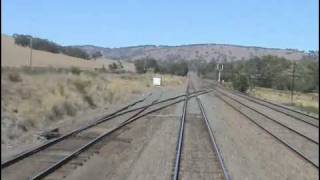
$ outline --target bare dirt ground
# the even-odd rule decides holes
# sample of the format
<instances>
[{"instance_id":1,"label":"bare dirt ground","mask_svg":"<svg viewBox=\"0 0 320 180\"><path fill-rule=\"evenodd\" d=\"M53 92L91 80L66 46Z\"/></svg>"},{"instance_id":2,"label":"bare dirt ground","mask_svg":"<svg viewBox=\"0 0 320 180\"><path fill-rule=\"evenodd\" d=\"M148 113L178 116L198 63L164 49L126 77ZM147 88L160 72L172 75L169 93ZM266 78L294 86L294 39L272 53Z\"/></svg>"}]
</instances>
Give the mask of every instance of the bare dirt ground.
<instances>
[{"instance_id":1,"label":"bare dirt ground","mask_svg":"<svg viewBox=\"0 0 320 180\"><path fill-rule=\"evenodd\" d=\"M228 170L232 179L318 179L319 175L318 169L309 164L286 147L281 144L271 136L255 125L243 116L234 110L211 93L211 95L203 95L201 98L207 112L210 123L215 135L224 159ZM202 87L207 85L202 84Z\"/></svg>"}]
</instances>

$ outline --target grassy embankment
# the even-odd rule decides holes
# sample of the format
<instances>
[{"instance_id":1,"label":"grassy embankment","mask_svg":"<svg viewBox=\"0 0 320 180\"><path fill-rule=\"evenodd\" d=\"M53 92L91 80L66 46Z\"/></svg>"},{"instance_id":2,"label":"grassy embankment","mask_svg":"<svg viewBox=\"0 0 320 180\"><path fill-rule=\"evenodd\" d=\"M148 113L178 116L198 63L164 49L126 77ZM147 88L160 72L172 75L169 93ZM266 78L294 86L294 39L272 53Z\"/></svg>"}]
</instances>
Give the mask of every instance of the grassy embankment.
<instances>
[{"instance_id":1,"label":"grassy embankment","mask_svg":"<svg viewBox=\"0 0 320 180\"><path fill-rule=\"evenodd\" d=\"M132 73L120 74L116 74L93 71L82 71L78 69L37 69L31 70L20 68L2 68L1 90L2 92L1 105L1 123L2 138L2 142L18 138L22 133L34 130L45 129L48 125L56 123L62 120L66 117L74 117L88 110L107 107L114 103L124 103L152 88L152 76L154 75L149 73L141 75ZM175 76L165 75L163 84L168 88L183 84L185 78Z\"/></svg>"},{"instance_id":2,"label":"grassy embankment","mask_svg":"<svg viewBox=\"0 0 320 180\"><path fill-rule=\"evenodd\" d=\"M301 110L318 114L319 112L319 100L318 102L319 94L317 93L310 93L294 92L293 99L293 105L291 105L291 96L290 91L283 91L266 88L256 88L249 92L250 96L251 95L259 98L286 105L292 106L296 108Z\"/></svg>"},{"instance_id":3,"label":"grassy embankment","mask_svg":"<svg viewBox=\"0 0 320 180\"><path fill-rule=\"evenodd\" d=\"M317 93L310 93L294 92L293 100L293 104L291 104L291 92L289 91L282 90L278 90L267 88L256 87L247 93L250 95L261 99L262 99L284 105L291 106L296 109L308 112L319 114L319 94ZM226 82L224 86L229 89L233 89L231 84Z\"/></svg>"}]
</instances>

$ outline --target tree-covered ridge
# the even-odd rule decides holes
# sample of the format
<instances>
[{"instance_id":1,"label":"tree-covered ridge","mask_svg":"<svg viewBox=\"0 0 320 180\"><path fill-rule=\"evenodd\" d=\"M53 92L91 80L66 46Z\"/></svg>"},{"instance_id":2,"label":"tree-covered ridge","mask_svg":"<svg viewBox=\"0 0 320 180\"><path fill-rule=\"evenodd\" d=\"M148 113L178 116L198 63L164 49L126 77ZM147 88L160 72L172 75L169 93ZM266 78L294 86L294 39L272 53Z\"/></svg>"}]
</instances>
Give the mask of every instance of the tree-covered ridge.
<instances>
[{"instance_id":1,"label":"tree-covered ridge","mask_svg":"<svg viewBox=\"0 0 320 180\"><path fill-rule=\"evenodd\" d=\"M62 46L58 44L48 40L30 36L31 35L14 34L13 36L15 44L26 47L26 46L32 46L32 48L33 49L47 51L53 53L62 53L66 55L85 59L89 59L91 58L95 59L103 55L99 52L96 52L92 57L85 51L79 48L67 46ZM32 45L31 45L31 40L32 38Z\"/></svg>"}]
</instances>

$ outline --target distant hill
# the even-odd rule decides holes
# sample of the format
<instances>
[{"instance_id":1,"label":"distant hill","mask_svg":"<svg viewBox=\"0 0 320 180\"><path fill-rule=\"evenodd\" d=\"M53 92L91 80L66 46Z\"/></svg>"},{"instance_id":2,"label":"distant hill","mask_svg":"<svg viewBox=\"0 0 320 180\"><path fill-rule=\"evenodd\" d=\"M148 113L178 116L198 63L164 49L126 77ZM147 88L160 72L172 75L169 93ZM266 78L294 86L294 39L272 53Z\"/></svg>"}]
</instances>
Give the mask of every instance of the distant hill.
<instances>
[{"instance_id":1,"label":"distant hill","mask_svg":"<svg viewBox=\"0 0 320 180\"><path fill-rule=\"evenodd\" d=\"M87 69L100 68L104 65L107 69L110 63L116 62L117 61L105 58L100 58L96 60L87 60L79 58L69 56L62 54L52 53L44 51L38 50L33 50L32 52L33 66L38 67L49 67L47 66L56 67L61 67L65 68L70 67L78 67L82 69ZM16 67L27 66L29 65L30 49L26 47L19 46L14 43L14 39L10 36L5 35L1 35L1 67ZM134 71L134 65L131 63L123 63L125 69L129 71Z\"/></svg>"},{"instance_id":2,"label":"distant hill","mask_svg":"<svg viewBox=\"0 0 320 180\"><path fill-rule=\"evenodd\" d=\"M202 59L208 61L215 59L216 60L221 61L225 60L230 61L234 61L246 59L256 56L260 57L264 55L273 55L286 58L290 60L300 60L309 55L306 52L291 49L282 49L270 48L254 47L234 45L216 44L194 44L192 45L170 46L159 46L151 45L137 46L117 48L107 48L88 45L80 46L75 46L84 50L90 54L94 52L99 51L103 54L104 57L109 58L115 59L134 60L145 57L151 57L160 60L173 60L182 59L187 60Z\"/></svg>"}]
</instances>

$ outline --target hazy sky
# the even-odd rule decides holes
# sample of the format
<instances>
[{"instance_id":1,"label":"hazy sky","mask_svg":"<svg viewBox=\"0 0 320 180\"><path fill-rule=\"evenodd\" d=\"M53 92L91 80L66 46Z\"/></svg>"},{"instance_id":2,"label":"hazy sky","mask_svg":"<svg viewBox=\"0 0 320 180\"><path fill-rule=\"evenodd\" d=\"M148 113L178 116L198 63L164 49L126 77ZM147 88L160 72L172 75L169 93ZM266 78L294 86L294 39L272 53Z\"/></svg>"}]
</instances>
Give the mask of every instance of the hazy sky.
<instances>
[{"instance_id":1,"label":"hazy sky","mask_svg":"<svg viewBox=\"0 0 320 180\"><path fill-rule=\"evenodd\" d=\"M54 41L63 45L78 45L89 44L107 47L117 47L148 44L163 45L175 45L199 43L217 43L282 48L294 48L302 50L318 50L318 25L319 13L317 0L199 0L99 0L92 0L88 1L74 0L2 0L2 33L10 35L14 33L29 34Z\"/></svg>"}]
</instances>

